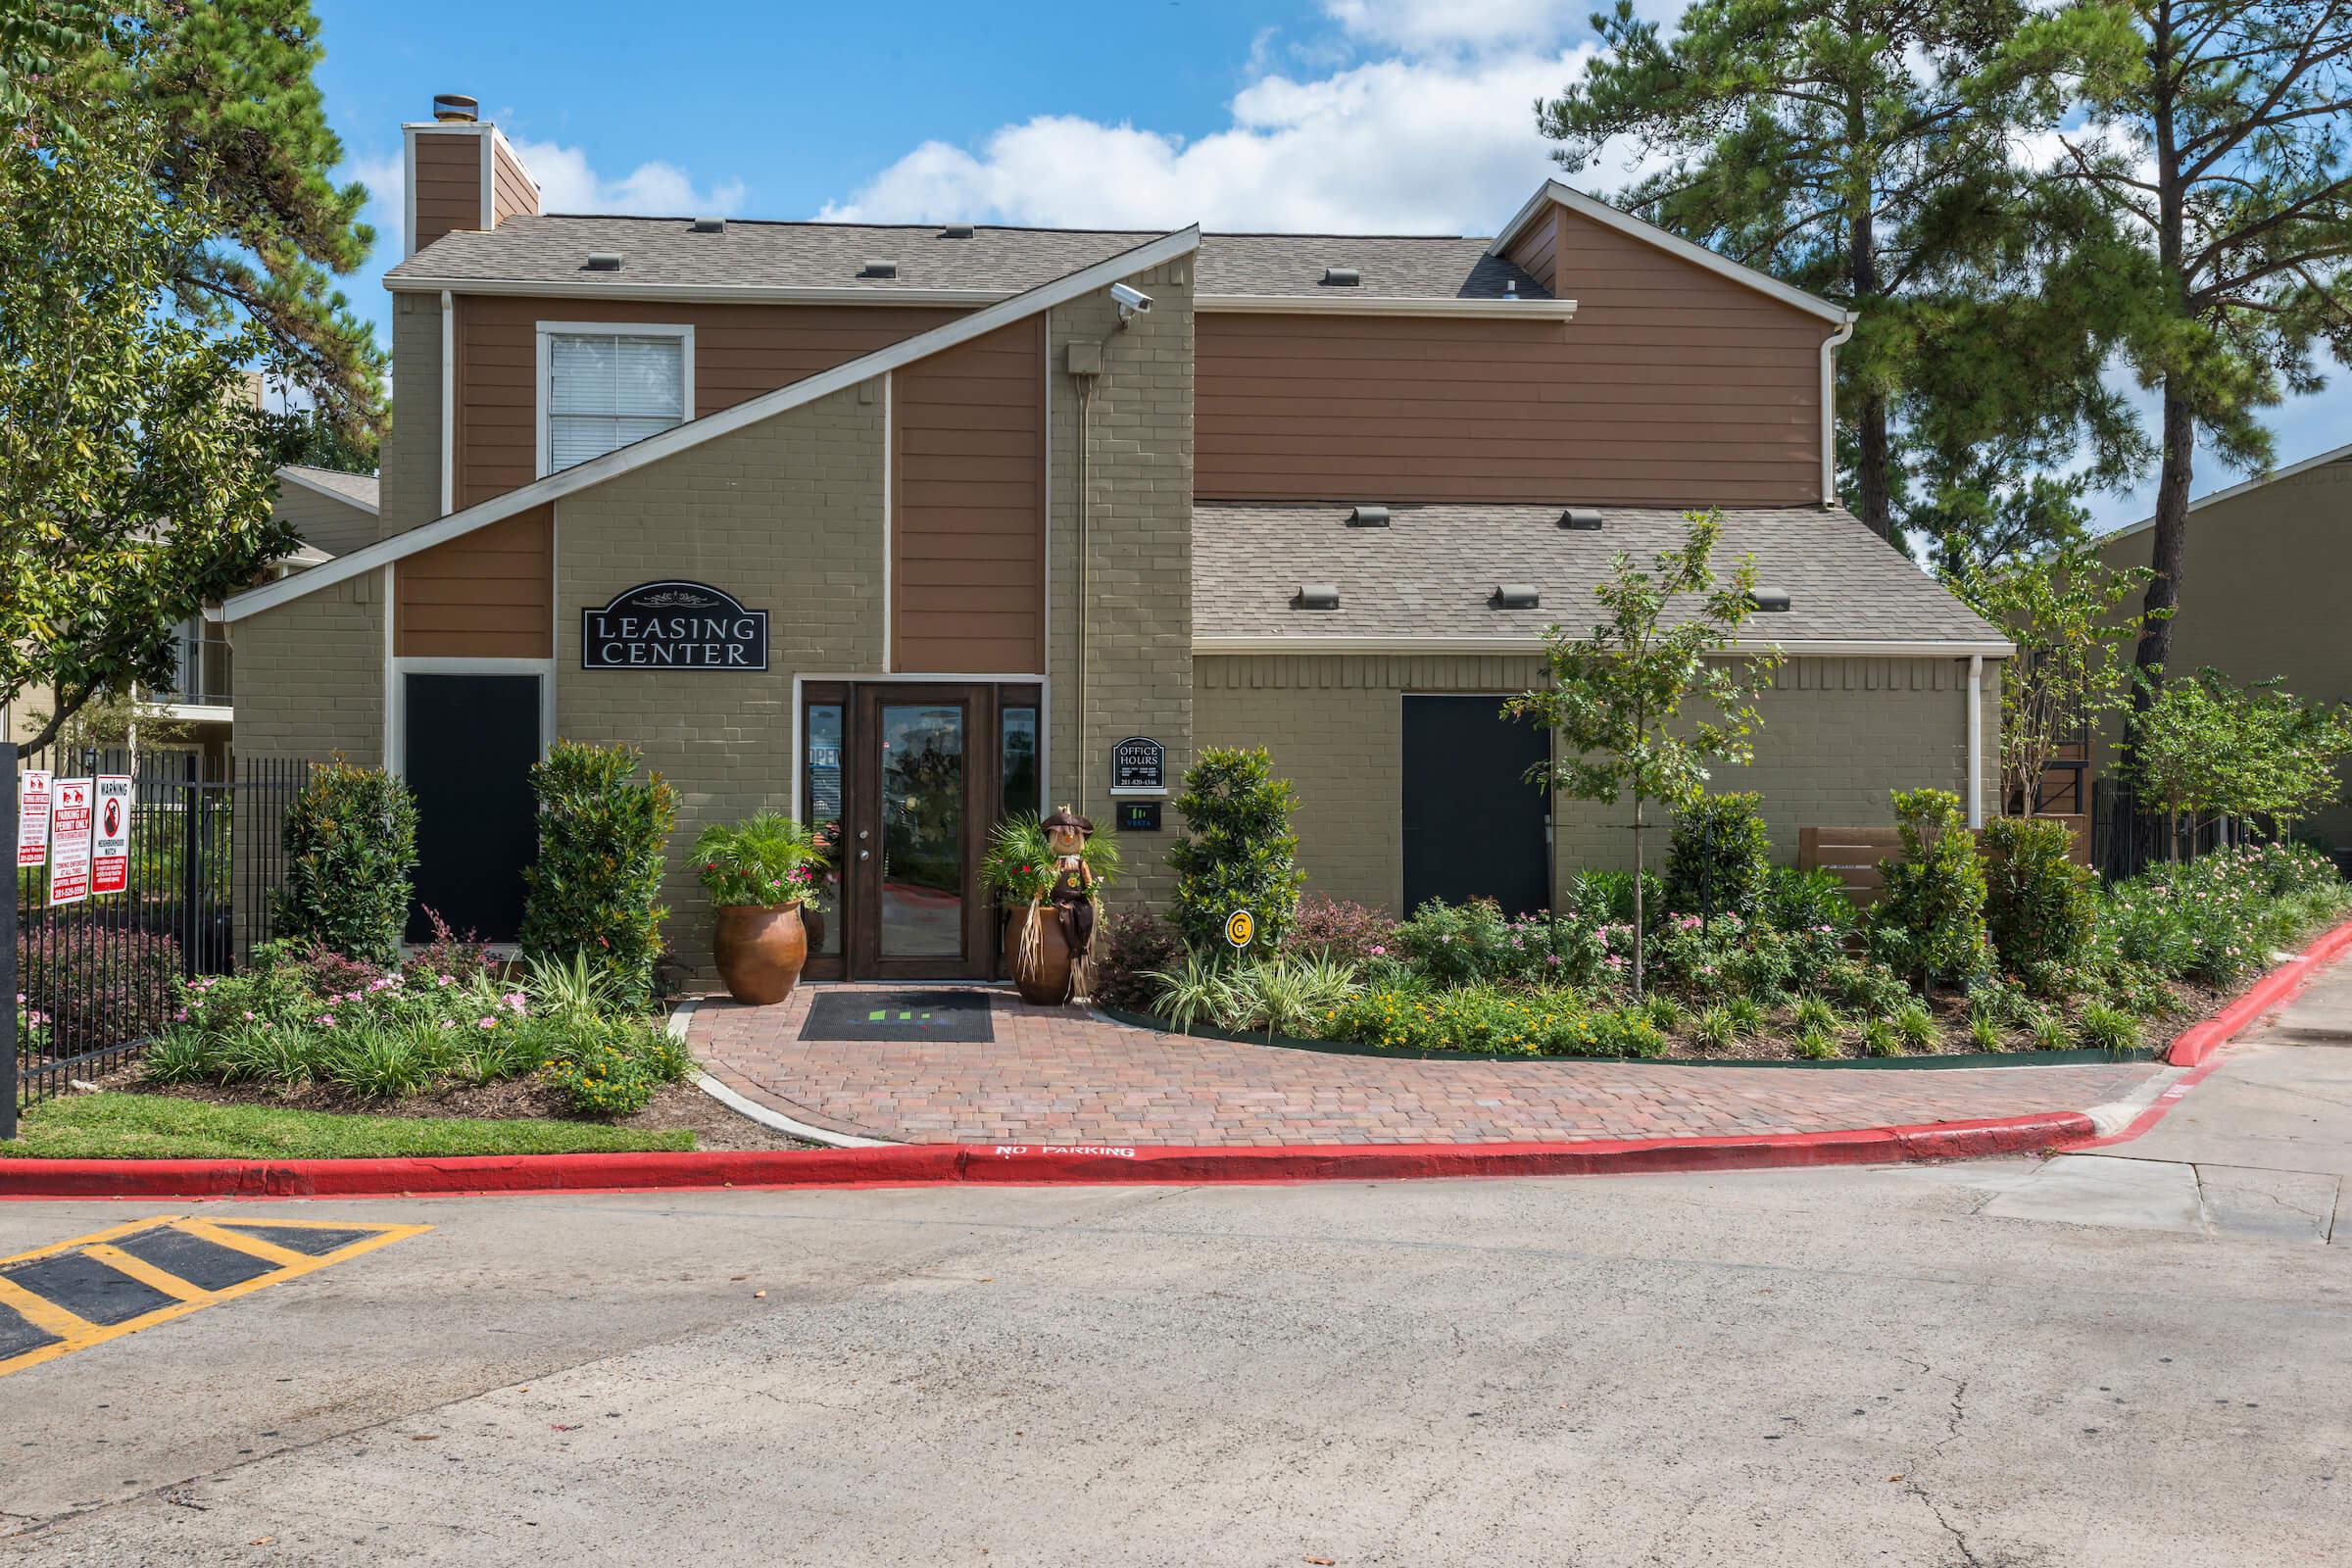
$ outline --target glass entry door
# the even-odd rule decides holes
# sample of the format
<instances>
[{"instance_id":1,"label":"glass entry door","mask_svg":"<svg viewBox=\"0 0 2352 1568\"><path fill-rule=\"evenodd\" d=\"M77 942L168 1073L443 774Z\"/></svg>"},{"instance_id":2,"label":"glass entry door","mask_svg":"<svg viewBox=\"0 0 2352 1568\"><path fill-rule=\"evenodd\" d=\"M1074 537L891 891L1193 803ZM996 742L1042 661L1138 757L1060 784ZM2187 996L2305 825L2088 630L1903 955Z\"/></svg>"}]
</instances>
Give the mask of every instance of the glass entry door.
<instances>
[{"instance_id":1,"label":"glass entry door","mask_svg":"<svg viewBox=\"0 0 2352 1568\"><path fill-rule=\"evenodd\" d=\"M1036 686L811 683L802 692L802 819L827 833L832 865L807 970L810 978L991 978L998 968L998 912L978 885L977 866L994 823L1005 812L1038 810L1040 806L1039 695Z\"/></svg>"}]
</instances>

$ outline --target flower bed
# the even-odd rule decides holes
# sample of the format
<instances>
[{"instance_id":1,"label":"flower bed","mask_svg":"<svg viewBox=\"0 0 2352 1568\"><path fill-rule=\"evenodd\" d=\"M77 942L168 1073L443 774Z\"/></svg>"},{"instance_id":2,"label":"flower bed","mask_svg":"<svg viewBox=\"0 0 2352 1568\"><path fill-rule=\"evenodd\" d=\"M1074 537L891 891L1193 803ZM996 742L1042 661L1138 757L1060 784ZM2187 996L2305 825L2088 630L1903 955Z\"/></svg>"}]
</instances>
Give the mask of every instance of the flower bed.
<instances>
[{"instance_id":1,"label":"flower bed","mask_svg":"<svg viewBox=\"0 0 2352 1568\"><path fill-rule=\"evenodd\" d=\"M1114 943L1102 990L1121 1001L1143 994L1163 1025L1421 1053L1494 1055L1814 1060L2088 1049L2122 1056L2150 1049L2159 1022L2201 1015L2280 950L2352 909L2352 896L2326 858L2303 848L2269 846L2226 851L2088 894L2093 908L2066 961L2020 972L1991 962L1954 984L1921 986L1873 954L1919 954L1883 912L1863 920L1821 876L1775 868L1751 917L1659 914L1645 942L1649 992L1637 1000L1629 984L1631 879L1590 873L1576 881L1576 908L1510 920L1491 904L1429 905L1401 923L1357 906L1304 904L1293 942L1274 956L1237 962L1187 954L1145 975L1125 972L1121 954L1165 956L1166 944L1146 938ZM1944 950L1992 954L1972 939Z\"/></svg>"}]
</instances>

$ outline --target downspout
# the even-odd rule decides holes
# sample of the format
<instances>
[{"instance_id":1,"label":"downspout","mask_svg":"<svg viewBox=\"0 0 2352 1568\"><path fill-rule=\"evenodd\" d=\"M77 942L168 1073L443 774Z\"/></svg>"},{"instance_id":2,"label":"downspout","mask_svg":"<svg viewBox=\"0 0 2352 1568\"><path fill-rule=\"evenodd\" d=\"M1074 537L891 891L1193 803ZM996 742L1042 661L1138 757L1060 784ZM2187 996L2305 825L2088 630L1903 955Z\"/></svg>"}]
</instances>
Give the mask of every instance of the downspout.
<instances>
[{"instance_id":1,"label":"downspout","mask_svg":"<svg viewBox=\"0 0 2352 1568\"><path fill-rule=\"evenodd\" d=\"M1822 502L1825 507L1837 504L1835 382L1835 351L1851 338L1858 314L1847 312L1843 322L1823 342L1821 359L1822 446Z\"/></svg>"},{"instance_id":2,"label":"downspout","mask_svg":"<svg viewBox=\"0 0 2352 1568\"><path fill-rule=\"evenodd\" d=\"M1088 742L1088 680L1091 658L1091 601L1089 565L1089 536L1091 466L1091 408L1095 385L1094 374L1073 374L1078 390L1078 477L1074 538L1076 557L1077 632L1075 700L1076 704L1075 725L1077 808L1082 815L1088 808L1087 777L1091 753Z\"/></svg>"},{"instance_id":3,"label":"downspout","mask_svg":"<svg viewBox=\"0 0 2352 1568\"><path fill-rule=\"evenodd\" d=\"M1984 655L1978 654L1969 657L1967 726L1967 821L1972 830L1984 825L1982 759L1983 747L1982 701Z\"/></svg>"},{"instance_id":4,"label":"downspout","mask_svg":"<svg viewBox=\"0 0 2352 1568\"><path fill-rule=\"evenodd\" d=\"M446 516L454 512L455 363L454 302L451 291L443 290L440 295L441 320L440 495L438 515Z\"/></svg>"}]
</instances>

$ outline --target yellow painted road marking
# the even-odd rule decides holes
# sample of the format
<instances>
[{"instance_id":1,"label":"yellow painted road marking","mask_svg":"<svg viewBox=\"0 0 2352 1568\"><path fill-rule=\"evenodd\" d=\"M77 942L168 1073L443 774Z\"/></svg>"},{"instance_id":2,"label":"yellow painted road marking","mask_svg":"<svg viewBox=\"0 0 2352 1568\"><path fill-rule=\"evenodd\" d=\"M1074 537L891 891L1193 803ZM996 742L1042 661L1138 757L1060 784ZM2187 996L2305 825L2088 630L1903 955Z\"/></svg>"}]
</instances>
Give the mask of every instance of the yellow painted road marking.
<instances>
[{"instance_id":1,"label":"yellow painted road marking","mask_svg":"<svg viewBox=\"0 0 2352 1568\"><path fill-rule=\"evenodd\" d=\"M284 1248L225 1225L186 1215L166 1214L116 1225L105 1230L0 1258L0 1270L78 1250L86 1256L174 1299L172 1303L112 1325L97 1325L0 1273L0 1306L12 1308L34 1328L54 1337L52 1342L0 1360L1 1377L321 1269L432 1229L431 1225L257 1218L248 1223L273 1228L364 1232L365 1236L317 1256ZM273 1265L270 1271L218 1290L207 1290L107 1244L158 1228L171 1229Z\"/></svg>"}]
</instances>

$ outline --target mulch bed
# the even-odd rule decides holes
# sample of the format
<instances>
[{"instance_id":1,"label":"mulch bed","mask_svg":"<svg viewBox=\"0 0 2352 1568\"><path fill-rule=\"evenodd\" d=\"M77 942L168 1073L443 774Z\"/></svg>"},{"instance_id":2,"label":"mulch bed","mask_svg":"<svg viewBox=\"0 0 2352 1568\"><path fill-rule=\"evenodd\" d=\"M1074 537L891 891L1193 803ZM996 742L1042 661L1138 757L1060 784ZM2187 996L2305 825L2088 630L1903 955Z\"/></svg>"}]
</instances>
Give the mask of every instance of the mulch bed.
<instances>
[{"instance_id":1,"label":"mulch bed","mask_svg":"<svg viewBox=\"0 0 2352 1568\"><path fill-rule=\"evenodd\" d=\"M255 1084L157 1084L144 1080L135 1061L96 1081L99 1088L227 1104L399 1117L569 1120L560 1092L529 1077L478 1086L454 1085L396 1102L364 1100L332 1086L312 1084L289 1090ZM661 1087L643 1111L602 1125L644 1131L691 1130L697 1151L742 1151L819 1147L773 1131L723 1105L690 1082Z\"/></svg>"}]
</instances>

